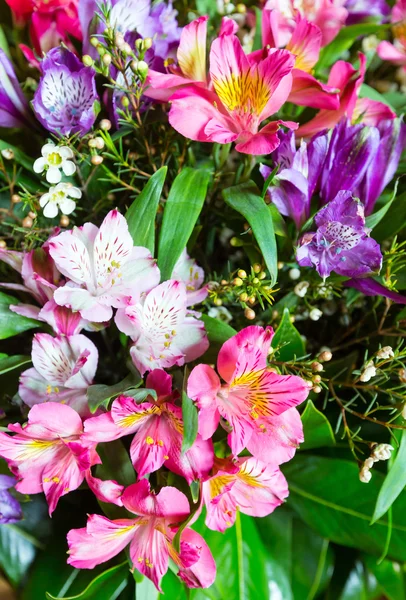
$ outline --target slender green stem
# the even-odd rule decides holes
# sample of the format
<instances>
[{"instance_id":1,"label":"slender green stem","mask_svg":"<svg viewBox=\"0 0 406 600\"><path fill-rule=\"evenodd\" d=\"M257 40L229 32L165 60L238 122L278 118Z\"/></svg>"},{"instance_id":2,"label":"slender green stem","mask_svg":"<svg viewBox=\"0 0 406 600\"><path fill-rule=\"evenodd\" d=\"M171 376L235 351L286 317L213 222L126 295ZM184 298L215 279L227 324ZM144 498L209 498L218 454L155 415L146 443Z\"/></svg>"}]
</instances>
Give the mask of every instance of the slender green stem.
<instances>
[{"instance_id":1,"label":"slender green stem","mask_svg":"<svg viewBox=\"0 0 406 600\"><path fill-rule=\"evenodd\" d=\"M239 596L240 600L243 600L245 597L245 578L244 565L243 546L243 542L241 520L241 516L239 511L237 508L235 525L237 546L238 573L239 591Z\"/></svg>"}]
</instances>

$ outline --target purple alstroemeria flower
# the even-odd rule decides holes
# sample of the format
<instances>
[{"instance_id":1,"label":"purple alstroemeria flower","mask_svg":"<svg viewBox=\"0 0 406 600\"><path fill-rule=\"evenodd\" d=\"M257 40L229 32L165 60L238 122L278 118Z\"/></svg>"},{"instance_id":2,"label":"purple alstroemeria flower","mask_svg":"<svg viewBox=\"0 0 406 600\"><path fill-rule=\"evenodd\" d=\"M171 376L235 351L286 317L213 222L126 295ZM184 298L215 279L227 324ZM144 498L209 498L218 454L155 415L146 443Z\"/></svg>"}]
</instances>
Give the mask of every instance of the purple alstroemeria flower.
<instances>
[{"instance_id":1,"label":"purple alstroemeria flower","mask_svg":"<svg viewBox=\"0 0 406 600\"><path fill-rule=\"evenodd\" d=\"M336 125L332 131L327 154L320 180L320 197L323 204L330 202L336 197L339 191L346 190L353 192L360 183L379 149L380 137L378 128L365 126L361 124L352 125L348 119L343 119Z\"/></svg>"},{"instance_id":2,"label":"purple alstroemeria flower","mask_svg":"<svg viewBox=\"0 0 406 600\"><path fill-rule=\"evenodd\" d=\"M379 272L382 262L382 256L379 244L368 236L370 230L365 227L364 207L358 199L353 198L350 191L340 191L334 200L321 209L316 215L314 220L317 227L316 232L308 232L303 235L297 249L297 260L300 266L314 266L321 277L325 279L333 271L340 275L354 278L363 277Z\"/></svg>"},{"instance_id":3,"label":"purple alstroemeria flower","mask_svg":"<svg viewBox=\"0 0 406 600\"><path fill-rule=\"evenodd\" d=\"M347 287L351 287L361 292L366 296L380 296L385 297L389 299L398 304L406 304L406 296L402 295L397 292L390 290L374 279L372 278L367 278L363 279L351 279L343 283Z\"/></svg>"},{"instance_id":4,"label":"purple alstroemeria flower","mask_svg":"<svg viewBox=\"0 0 406 600\"><path fill-rule=\"evenodd\" d=\"M154 51L155 55L164 59L168 58L171 49L179 42L182 29L178 26L177 17L178 12L174 9L171 1L166 4L163 0L154 5L148 18L138 26L137 32L144 38L151 37L154 42Z\"/></svg>"},{"instance_id":5,"label":"purple alstroemeria flower","mask_svg":"<svg viewBox=\"0 0 406 600\"><path fill-rule=\"evenodd\" d=\"M14 487L16 480L14 477L0 474L0 524L8 524L15 523L22 519L22 511L19 502L12 496L8 490Z\"/></svg>"},{"instance_id":6,"label":"purple alstroemeria flower","mask_svg":"<svg viewBox=\"0 0 406 600\"><path fill-rule=\"evenodd\" d=\"M69 50L65 48L60 47L52 49L41 63L42 75L33 99L33 109L38 119L47 130L60 135L70 135L76 133L83 135L89 131L94 123L99 109L99 104L95 81L95 72L93 68L84 66L80 60Z\"/></svg>"},{"instance_id":7,"label":"purple alstroemeria flower","mask_svg":"<svg viewBox=\"0 0 406 600\"><path fill-rule=\"evenodd\" d=\"M379 133L380 138L377 150L364 175L356 191L356 195L361 199L365 207L365 211L366 215L371 214L377 200L385 188L395 175L402 153L406 146L406 125L403 121L403 117L395 119L382 121L376 128Z\"/></svg>"},{"instance_id":8,"label":"purple alstroemeria flower","mask_svg":"<svg viewBox=\"0 0 406 600\"><path fill-rule=\"evenodd\" d=\"M28 102L23 93L17 78L12 64L2 49L0 49L0 127L32 127L33 119Z\"/></svg>"},{"instance_id":9,"label":"purple alstroemeria flower","mask_svg":"<svg viewBox=\"0 0 406 600\"><path fill-rule=\"evenodd\" d=\"M390 13L390 6L383 0L347 0L344 5L348 12L348 16L346 21L346 25L356 24L366 20L374 20L380 22L382 22L386 20Z\"/></svg>"},{"instance_id":10,"label":"purple alstroemeria flower","mask_svg":"<svg viewBox=\"0 0 406 600\"><path fill-rule=\"evenodd\" d=\"M286 133L281 131L277 133L281 140L279 147L272 154L272 159L279 169L267 191L269 197L282 215L292 218L299 229L310 216L310 205L312 196L316 190L327 152L328 140L327 134L316 134L308 144L302 141L300 147L296 150L295 137L293 130ZM264 165L260 165L260 171L265 181L272 171L271 167Z\"/></svg>"}]
</instances>

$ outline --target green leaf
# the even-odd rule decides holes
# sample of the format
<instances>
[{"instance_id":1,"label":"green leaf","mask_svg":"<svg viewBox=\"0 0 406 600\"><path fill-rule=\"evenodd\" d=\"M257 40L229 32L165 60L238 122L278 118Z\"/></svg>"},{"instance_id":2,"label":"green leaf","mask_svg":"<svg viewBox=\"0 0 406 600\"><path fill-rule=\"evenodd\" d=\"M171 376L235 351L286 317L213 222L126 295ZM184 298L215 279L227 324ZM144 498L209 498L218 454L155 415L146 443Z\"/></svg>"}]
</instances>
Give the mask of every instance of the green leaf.
<instances>
[{"instance_id":1,"label":"green leaf","mask_svg":"<svg viewBox=\"0 0 406 600\"><path fill-rule=\"evenodd\" d=\"M35 557L39 542L32 536L15 524L6 524L0 526L0 566L13 584L17 586L25 575Z\"/></svg>"},{"instance_id":2,"label":"green leaf","mask_svg":"<svg viewBox=\"0 0 406 600\"><path fill-rule=\"evenodd\" d=\"M394 188L393 193L391 197L380 210L366 217L366 226L372 229L374 229L379 222L381 221L388 211L396 197L399 181L397 178Z\"/></svg>"},{"instance_id":3,"label":"green leaf","mask_svg":"<svg viewBox=\"0 0 406 600\"><path fill-rule=\"evenodd\" d=\"M377 581L375 577L365 569L362 563L358 560L355 564L354 568L350 572L343 591L338 600L376 600L380 599L382 594Z\"/></svg>"},{"instance_id":4,"label":"green leaf","mask_svg":"<svg viewBox=\"0 0 406 600\"><path fill-rule=\"evenodd\" d=\"M204 324L210 343L217 343L222 344L233 336L237 334L236 330L226 323L214 318L204 314L200 317Z\"/></svg>"},{"instance_id":5,"label":"green leaf","mask_svg":"<svg viewBox=\"0 0 406 600\"><path fill-rule=\"evenodd\" d=\"M237 513L236 525L226 530L224 534L209 530L204 524L202 516L193 527L201 534L209 546L217 564L217 576L212 586L206 590L195 590L192 596L193 600L263 600L270 597L271 588L269 580L269 555L260 537L253 518ZM275 594L275 598L283 598Z\"/></svg>"},{"instance_id":6,"label":"green leaf","mask_svg":"<svg viewBox=\"0 0 406 600\"><path fill-rule=\"evenodd\" d=\"M40 323L39 322L17 314L13 312L9 309L10 304L18 304L18 301L13 297L0 292L0 339L6 339L33 328L39 327Z\"/></svg>"},{"instance_id":7,"label":"green leaf","mask_svg":"<svg viewBox=\"0 0 406 600\"><path fill-rule=\"evenodd\" d=\"M304 441L300 446L300 450L307 450L327 446L334 446L336 442L332 428L326 416L315 407L312 400L308 400L304 411L301 416L304 433Z\"/></svg>"},{"instance_id":8,"label":"green leaf","mask_svg":"<svg viewBox=\"0 0 406 600\"><path fill-rule=\"evenodd\" d=\"M31 357L22 355L15 355L13 356L6 356L0 358L0 375L1 375L24 365L31 362Z\"/></svg>"},{"instance_id":9,"label":"green leaf","mask_svg":"<svg viewBox=\"0 0 406 600\"><path fill-rule=\"evenodd\" d=\"M263 46L262 43L262 12L258 7L254 7L255 13L255 22L256 24L252 50L254 51L259 50L261 50Z\"/></svg>"},{"instance_id":10,"label":"green leaf","mask_svg":"<svg viewBox=\"0 0 406 600\"><path fill-rule=\"evenodd\" d=\"M37 177L33 170L33 159L23 152L17 147L13 145L6 141L0 140L0 151L7 149L11 149L14 154L14 160L19 164L32 173Z\"/></svg>"},{"instance_id":11,"label":"green leaf","mask_svg":"<svg viewBox=\"0 0 406 600\"><path fill-rule=\"evenodd\" d=\"M161 281L170 279L174 266L187 244L204 204L210 177L208 172L187 167L177 176L172 186L164 209L162 225L159 239L158 254L158 265L161 271Z\"/></svg>"},{"instance_id":12,"label":"green leaf","mask_svg":"<svg viewBox=\"0 0 406 600\"><path fill-rule=\"evenodd\" d=\"M272 348L279 348L278 353L278 359L285 362L296 359L305 355L305 348L304 343L299 333L290 320L289 308L285 308L283 314L282 319L278 327L272 340Z\"/></svg>"},{"instance_id":13,"label":"green leaf","mask_svg":"<svg viewBox=\"0 0 406 600\"><path fill-rule=\"evenodd\" d=\"M364 83L361 85L359 97L362 98L366 98L374 100L382 103L388 106L395 112L396 112L395 108L391 104L389 100L387 99L386 95L382 94L375 89Z\"/></svg>"},{"instance_id":14,"label":"green leaf","mask_svg":"<svg viewBox=\"0 0 406 600\"><path fill-rule=\"evenodd\" d=\"M406 191L396 198L396 201L392 203L390 211L385 214L378 224L374 228L373 237L379 242L387 239L397 234L404 226L406 218Z\"/></svg>"},{"instance_id":15,"label":"green leaf","mask_svg":"<svg viewBox=\"0 0 406 600\"><path fill-rule=\"evenodd\" d=\"M187 395L184 390L182 393L182 409L183 431L182 452L185 452L191 448L196 438L198 429L198 418L197 409L194 403Z\"/></svg>"},{"instance_id":16,"label":"green leaf","mask_svg":"<svg viewBox=\"0 0 406 600\"><path fill-rule=\"evenodd\" d=\"M167 172L167 166L161 168L150 178L140 194L133 202L126 213L126 218L131 236L132 236L135 246L140 246L147 247L154 256L155 238L155 220L158 206Z\"/></svg>"},{"instance_id":17,"label":"green leaf","mask_svg":"<svg viewBox=\"0 0 406 600\"><path fill-rule=\"evenodd\" d=\"M109 569L97 576L80 594L73 596L56 597L47 592L46 595L47 600L114 600L118 599L122 591L127 587L129 570L127 561Z\"/></svg>"},{"instance_id":18,"label":"green leaf","mask_svg":"<svg viewBox=\"0 0 406 600\"><path fill-rule=\"evenodd\" d=\"M402 431L402 435L398 451L392 465L385 478L379 493L376 504L372 520L374 522L384 515L405 487L406 485L406 470L405 466L406 462L406 431Z\"/></svg>"},{"instance_id":19,"label":"green leaf","mask_svg":"<svg viewBox=\"0 0 406 600\"><path fill-rule=\"evenodd\" d=\"M358 468L355 462L299 454L287 465L282 467L288 481L290 494L287 503L299 514L302 519L320 535L339 544L356 548L377 556L381 554L385 546L389 521L381 519L371 526L370 522L383 477L378 471L374 472L372 479L367 485L360 482ZM392 534L389 547L388 556L396 560L406 560L406 493L402 493L393 506L393 515Z\"/></svg>"},{"instance_id":20,"label":"green leaf","mask_svg":"<svg viewBox=\"0 0 406 600\"><path fill-rule=\"evenodd\" d=\"M277 268L277 249L274 229L272 215L268 205L265 202L259 190L253 182L250 181L234 187L225 189L223 195L226 203L243 216L248 222L252 229L263 256L265 262L270 274L271 286L276 283L278 271Z\"/></svg>"},{"instance_id":21,"label":"green leaf","mask_svg":"<svg viewBox=\"0 0 406 600\"><path fill-rule=\"evenodd\" d=\"M281 237L288 237L288 233L286 224L282 216L274 204L269 204L269 209L271 213L272 217L275 234Z\"/></svg>"},{"instance_id":22,"label":"green leaf","mask_svg":"<svg viewBox=\"0 0 406 600\"><path fill-rule=\"evenodd\" d=\"M344 27L338 34L333 41L322 49L319 60L316 66L317 72L324 68L330 67L335 61L342 57L342 54L351 47L356 40L361 36L369 35L384 31L388 28L388 26L374 23L361 23L363 24L352 25Z\"/></svg>"},{"instance_id":23,"label":"green leaf","mask_svg":"<svg viewBox=\"0 0 406 600\"><path fill-rule=\"evenodd\" d=\"M87 390L87 399L90 411L93 413L101 406L107 407L111 399L115 398L120 394L126 392L131 389L137 388L142 382L140 376L132 372L124 379L115 385L109 386L102 384L97 384L90 386Z\"/></svg>"},{"instance_id":24,"label":"green leaf","mask_svg":"<svg viewBox=\"0 0 406 600\"><path fill-rule=\"evenodd\" d=\"M378 563L375 557L366 555L364 558L364 562L369 570L374 576L381 587L387 600L405 600L405 587L401 565L387 560Z\"/></svg>"},{"instance_id":25,"label":"green leaf","mask_svg":"<svg viewBox=\"0 0 406 600\"><path fill-rule=\"evenodd\" d=\"M122 485L128 486L135 482L136 476L134 469L127 451L120 440L114 440L106 444L99 444L97 450L103 463L96 466L96 474L103 479L111 479L115 480Z\"/></svg>"}]
</instances>

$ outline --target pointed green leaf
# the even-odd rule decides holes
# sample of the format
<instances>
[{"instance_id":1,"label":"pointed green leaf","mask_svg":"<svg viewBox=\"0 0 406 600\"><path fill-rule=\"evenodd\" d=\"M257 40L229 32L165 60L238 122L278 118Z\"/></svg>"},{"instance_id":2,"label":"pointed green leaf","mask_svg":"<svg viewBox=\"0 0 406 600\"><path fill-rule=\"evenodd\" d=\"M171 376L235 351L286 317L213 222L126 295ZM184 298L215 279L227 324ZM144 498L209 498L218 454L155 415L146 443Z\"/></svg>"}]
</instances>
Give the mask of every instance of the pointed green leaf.
<instances>
[{"instance_id":1,"label":"pointed green leaf","mask_svg":"<svg viewBox=\"0 0 406 600\"><path fill-rule=\"evenodd\" d=\"M6 339L33 328L36 328L40 326L39 322L13 312L9 308L10 304L18 304L18 301L13 297L0 292L0 339Z\"/></svg>"},{"instance_id":2,"label":"pointed green leaf","mask_svg":"<svg viewBox=\"0 0 406 600\"><path fill-rule=\"evenodd\" d=\"M142 381L139 375L135 374L135 370L121 381L114 385L110 386L103 384L97 384L90 386L87 390L87 398L90 411L93 413L101 406L107 407L111 399L115 398L120 394L125 392L128 390L136 388L140 385Z\"/></svg>"},{"instance_id":3,"label":"pointed green leaf","mask_svg":"<svg viewBox=\"0 0 406 600\"><path fill-rule=\"evenodd\" d=\"M83 590L83 592L74 596L56 597L47 592L46 595L47 600L117 600L122 592L128 585L129 568L127 561L117 566L112 567L99 575Z\"/></svg>"},{"instance_id":4,"label":"pointed green leaf","mask_svg":"<svg viewBox=\"0 0 406 600\"><path fill-rule=\"evenodd\" d=\"M198 418L197 409L194 403L187 395L184 390L182 393L182 409L183 433L182 452L185 452L191 448L196 438L198 429Z\"/></svg>"},{"instance_id":5,"label":"pointed green leaf","mask_svg":"<svg viewBox=\"0 0 406 600\"><path fill-rule=\"evenodd\" d=\"M384 515L405 487L406 485L406 431L403 430L400 445L393 463L386 476L378 496L372 520L373 523Z\"/></svg>"},{"instance_id":6,"label":"pointed green leaf","mask_svg":"<svg viewBox=\"0 0 406 600\"><path fill-rule=\"evenodd\" d=\"M217 343L222 344L233 336L237 334L237 331L228 324L210 316L204 314L200 316L204 324L210 343Z\"/></svg>"},{"instance_id":7,"label":"pointed green leaf","mask_svg":"<svg viewBox=\"0 0 406 600\"><path fill-rule=\"evenodd\" d=\"M311 400L308 400L304 411L301 416L304 433L304 441L300 446L300 450L305 450L327 446L334 446L336 442L332 428L326 416L316 408Z\"/></svg>"},{"instance_id":8,"label":"pointed green leaf","mask_svg":"<svg viewBox=\"0 0 406 600\"><path fill-rule=\"evenodd\" d=\"M380 223L385 216L392 204L396 197L398 186L399 180L400 179L396 180L393 193L391 197L380 210L366 217L366 226L373 229Z\"/></svg>"},{"instance_id":9,"label":"pointed green leaf","mask_svg":"<svg viewBox=\"0 0 406 600\"><path fill-rule=\"evenodd\" d=\"M165 206L161 230L159 238L158 255L158 265L161 271L161 281L170 279L174 266L185 248L192 233L205 201L209 180L209 173L202 170L197 170L187 167L177 176L172 186Z\"/></svg>"},{"instance_id":10,"label":"pointed green leaf","mask_svg":"<svg viewBox=\"0 0 406 600\"><path fill-rule=\"evenodd\" d=\"M261 251L266 265L270 273L271 285L275 284L278 272L277 267L277 249L273 221L272 215L270 210L257 187L252 181L233 187L223 190L223 195L226 203L243 216L248 222L251 227Z\"/></svg>"},{"instance_id":11,"label":"pointed green leaf","mask_svg":"<svg viewBox=\"0 0 406 600\"><path fill-rule=\"evenodd\" d=\"M0 375L1 375L24 365L31 362L31 357L22 355L15 355L13 356L7 356L0 358Z\"/></svg>"},{"instance_id":12,"label":"pointed green leaf","mask_svg":"<svg viewBox=\"0 0 406 600\"><path fill-rule=\"evenodd\" d=\"M288 361L296 359L305 355L305 348L304 343L299 333L292 323L291 324L289 309L285 307L282 319L278 327L272 340L272 347L275 348L279 347L277 355L278 359L282 361Z\"/></svg>"},{"instance_id":13,"label":"pointed green leaf","mask_svg":"<svg viewBox=\"0 0 406 600\"><path fill-rule=\"evenodd\" d=\"M405 585L403 577L403 570L401 564L386 560L379 563L375 557L366 555L364 561L367 567L375 577L383 591L387 600L404 600L406 596L405 593Z\"/></svg>"},{"instance_id":14,"label":"pointed green leaf","mask_svg":"<svg viewBox=\"0 0 406 600\"><path fill-rule=\"evenodd\" d=\"M135 246L142 246L148 248L153 256L155 247L155 220L158 206L166 176L167 170L167 166L161 168L150 178L140 194L133 202L126 213L126 218L131 236L132 236Z\"/></svg>"}]
</instances>

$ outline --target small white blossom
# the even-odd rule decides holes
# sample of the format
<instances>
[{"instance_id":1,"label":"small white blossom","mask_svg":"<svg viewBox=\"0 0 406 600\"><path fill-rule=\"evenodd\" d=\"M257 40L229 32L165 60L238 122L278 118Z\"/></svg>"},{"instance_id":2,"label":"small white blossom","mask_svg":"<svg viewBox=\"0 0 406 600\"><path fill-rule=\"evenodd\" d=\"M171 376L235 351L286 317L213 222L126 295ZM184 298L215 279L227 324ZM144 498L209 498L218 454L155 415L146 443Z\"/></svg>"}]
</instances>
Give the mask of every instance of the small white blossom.
<instances>
[{"instance_id":1,"label":"small white blossom","mask_svg":"<svg viewBox=\"0 0 406 600\"><path fill-rule=\"evenodd\" d=\"M376 369L372 361L369 361L364 369L361 374L360 379L361 382L366 382L370 381L370 379L376 375Z\"/></svg>"},{"instance_id":2,"label":"small white blossom","mask_svg":"<svg viewBox=\"0 0 406 600\"><path fill-rule=\"evenodd\" d=\"M222 306L218 307L212 307L208 312L208 316L215 318L226 323L229 323L232 319L233 318L231 314L228 310L228 309Z\"/></svg>"},{"instance_id":3,"label":"small white blossom","mask_svg":"<svg viewBox=\"0 0 406 600\"><path fill-rule=\"evenodd\" d=\"M34 172L39 173L46 171L46 180L52 184L58 184L62 179L61 169L66 176L70 176L74 174L76 170L76 164L71 160L73 157L73 152L68 146L57 146L53 143L47 143L42 147L41 152L42 156L35 161L33 167Z\"/></svg>"},{"instance_id":4,"label":"small white blossom","mask_svg":"<svg viewBox=\"0 0 406 600\"><path fill-rule=\"evenodd\" d=\"M321 317L323 314L323 312L317 308L312 308L309 314L310 319L314 321L318 321Z\"/></svg>"},{"instance_id":5,"label":"small white blossom","mask_svg":"<svg viewBox=\"0 0 406 600\"><path fill-rule=\"evenodd\" d=\"M380 41L376 35L369 35L371 36L364 37L362 41L362 48L364 52L373 51L375 51Z\"/></svg>"},{"instance_id":6,"label":"small white blossom","mask_svg":"<svg viewBox=\"0 0 406 600\"><path fill-rule=\"evenodd\" d=\"M359 474L359 478L361 482L365 483L369 483L369 482L371 479L372 475L369 469L365 467L364 467L360 470Z\"/></svg>"},{"instance_id":7,"label":"small white blossom","mask_svg":"<svg viewBox=\"0 0 406 600\"><path fill-rule=\"evenodd\" d=\"M371 458L376 462L384 460L388 460L391 456L391 452L395 449L389 444L378 444L373 450L371 454Z\"/></svg>"},{"instance_id":8,"label":"small white blossom","mask_svg":"<svg viewBox=\"0 0 406 600\"><path fill-rule=\"evenodd\" d=\"M300 275L300 270L297 268L294 268L290 269L288 274L289 274L290 279L295 280L299 279Z\"/></svg>"},{"instance_id":9,"label":"small white blossom","mask_svg":"<svg viewBox=\"0 0 406 600\"><path fill-rule=\"evenodd\" d=\"M303 281L299 283L294 287L294 293L298 296L302 298L305 296L308 290L309 286L309 282L305 281Z\"/></svg>"},{"instance_id":10,"label":"small white blossom","mask_svg":"<svg viewBox=\"0 0 406 600\"><path fill-rule=\"evenodd\" d=\"M388 346L384 346L386 347L381 348L376 354L377 357L383 359L391 358L394 357L394 353L392 347Z\"/></svg>"},{"instance_id":11,"label":"small white blossom","mask_svg":"<svg viewBox=\"0 0 406 600\"><path fill-rule=\"evenodd\" d=\"M52 218L56 217L58 213L59 208L63 215L68 215L72 213L76 206L75 200L80 199L82 195L82 193L80 189L68 183L59 183L58 185L50 187L48 193L43 194L40 199L40 205L43 209L43 215L48 218Z\"/></svg>"},{"instance_id":12,"label":"small white blossom","mask_svg":"<svg viewBox=\"0 0 406 600\"><path fill-rule=\"evenodd\" d=\"M364 461L363 466L364 468L371 469L376 461L373 460L373 458L369 457Z\"/></svg>"}]
</instances>

